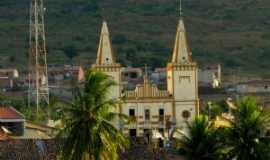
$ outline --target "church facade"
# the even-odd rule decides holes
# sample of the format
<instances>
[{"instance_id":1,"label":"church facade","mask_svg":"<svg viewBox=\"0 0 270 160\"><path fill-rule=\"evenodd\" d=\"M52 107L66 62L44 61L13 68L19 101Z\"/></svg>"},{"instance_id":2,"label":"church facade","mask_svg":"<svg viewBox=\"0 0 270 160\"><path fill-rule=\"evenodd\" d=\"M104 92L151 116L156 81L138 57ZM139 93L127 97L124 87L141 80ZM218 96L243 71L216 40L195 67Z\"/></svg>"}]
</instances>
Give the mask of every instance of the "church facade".
<instances>
[{"instance_id":1,"label":"church facade","mask_svg":"<svg viewBox=\"0 0 270 160\"><path fill-rule=\"evenodd\" d=\"M125 114L137 120L129 125L123 125L119 124L117 125L125 135L140 137L146 135L157 136L159 137L168 135L175 128L185 130L187 126L186 122L190 122L199 112L198 81L198 73L197 64L192 61L192 54L188 47L185 28L183 19L180 18L178 23L174 47L171 60L167 65L167 90L160 90L156 85L151 83L147 74L144 77L144 81L142 84L138 84L134 90L123 90L121 79L121 64L117 63L113 54L107 23L103 21L97 55L96 63L92 65L92 68L96 70L101 71L112 77L117 84L111 90L109 98L116 98L125 97L125 101L118 108L117 112Z\"/></svg>"}]
</instances>

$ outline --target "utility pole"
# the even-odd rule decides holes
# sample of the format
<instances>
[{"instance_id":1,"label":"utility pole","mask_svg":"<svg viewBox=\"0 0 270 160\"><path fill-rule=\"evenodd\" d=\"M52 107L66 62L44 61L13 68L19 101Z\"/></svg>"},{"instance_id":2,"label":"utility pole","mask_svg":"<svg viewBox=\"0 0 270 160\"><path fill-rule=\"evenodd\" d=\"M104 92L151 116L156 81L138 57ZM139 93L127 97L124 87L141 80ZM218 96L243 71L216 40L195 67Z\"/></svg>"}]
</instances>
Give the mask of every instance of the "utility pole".
<instances>
[{"instance_id":1,"label":"utility pole","mask_svg":"<svg viewBox=\"0 0 270 160\"><path fill-rule=\"evenodd\" d=\"M44 17L44 13L45 9L43 5L43 0L30 0L30 13L29 36L29 67L29 73L28 80L29 84L28 95L28 102L29 106L32 100L35 100L37 113L39 112L40 104L41 102L45 102L48 106L49 102L49 89L48 85L47 62L47 57L46 59L47 54L45 34Z\"/></svg>"}]
</instances>

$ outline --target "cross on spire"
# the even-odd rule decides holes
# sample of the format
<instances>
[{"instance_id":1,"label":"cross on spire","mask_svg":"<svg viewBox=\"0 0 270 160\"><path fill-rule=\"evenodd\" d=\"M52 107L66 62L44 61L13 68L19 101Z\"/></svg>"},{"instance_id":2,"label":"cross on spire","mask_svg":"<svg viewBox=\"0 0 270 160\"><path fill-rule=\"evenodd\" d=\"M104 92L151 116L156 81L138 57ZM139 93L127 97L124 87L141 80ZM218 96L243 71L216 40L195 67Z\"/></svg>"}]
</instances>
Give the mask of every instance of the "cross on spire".
<instances>
[{"instance_id":1,"label":"cross on spire","mask_svg":"<svg viewBox=\"0 0 270 160\"><path fill-rule=\"evenodd\" d=\"M148 67L146 63L145 66L145 75L148 76Z\"/></svg>"},{"instance_id":2,"label":"cross on spire","mask_svg":"<svg viewBox=\"0 0 270 160\"><path fill-rule=\"evenodd\" d=\"M179 0L179 18L182 18L183 14L182 9L182 0Z\"/></svg>"}]
</instances>

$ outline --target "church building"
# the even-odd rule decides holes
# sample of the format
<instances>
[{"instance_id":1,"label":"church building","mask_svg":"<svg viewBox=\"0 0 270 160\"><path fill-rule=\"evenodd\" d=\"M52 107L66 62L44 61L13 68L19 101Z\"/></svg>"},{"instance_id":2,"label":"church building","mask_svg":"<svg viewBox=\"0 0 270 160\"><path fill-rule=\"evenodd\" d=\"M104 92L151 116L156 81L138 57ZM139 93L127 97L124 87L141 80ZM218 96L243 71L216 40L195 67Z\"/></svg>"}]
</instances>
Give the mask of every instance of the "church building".
<instances>
[{"instance_id":1,"label":"church building","mask_svg":"<svg viewBox=\"0 0 270 160\"><path fill-rule=\"evenodd\" d=\"M92 68L105 73L114 79L113 80L118 84L111 89L110 98L116 98L125 97L125 101L119 107L118 112L128 115L137 121L127 125L123 125L119 124L117 125L125 135L133 137L152 136L157 135L165 137L175 128L185 131L188 122L192 121L197 114L199 114L198 80L197 72L198 72L197 64L192 59L192 54L188 46L183 18L180 18L178 24L176 33L175 42L172 54L172 58L167 65L167 90L160 90L156 84L152 84L147 73L144 76L144 80L142 84L138 84L134 90L123 90L121 79L121 64L117 63L114 56L110 39L107 23L103 21L97 55L96 63L92 65Z\"/></svg>"}]
</instances>

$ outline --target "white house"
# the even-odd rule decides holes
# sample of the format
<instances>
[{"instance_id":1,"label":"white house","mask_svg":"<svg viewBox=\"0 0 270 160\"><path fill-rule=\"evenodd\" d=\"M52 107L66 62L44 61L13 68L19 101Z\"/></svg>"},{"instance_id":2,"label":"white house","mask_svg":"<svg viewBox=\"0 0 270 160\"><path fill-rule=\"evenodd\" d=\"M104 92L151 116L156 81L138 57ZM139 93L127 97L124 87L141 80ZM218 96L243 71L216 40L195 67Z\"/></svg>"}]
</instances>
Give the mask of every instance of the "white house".
<instances>
[{"instance_id":1,"label":"white house","mask_svg":"<svg viewBox=\"0 0 270 160\"><path fill-rule=\"evenodd\" d=\"M241 94L248 93L270 93L270 81L268 80L252 80L254 81L250 81L237 84L235 88L236 88L236 92L239 93L243 93Z\"/></svg>"},{"instance_id":2,"label":"white house","mask_svg":"<svg viewBox=\"0 0 270 160\"><path fill-rule=\"evenodd\" d=\"M202 86L210 86L214 88L216 88L220 86L221 82L221 65L219 64L208 64L203 67L199 68L198 74L199 76L199 85Z\"/></svg>"}]
</instances>

